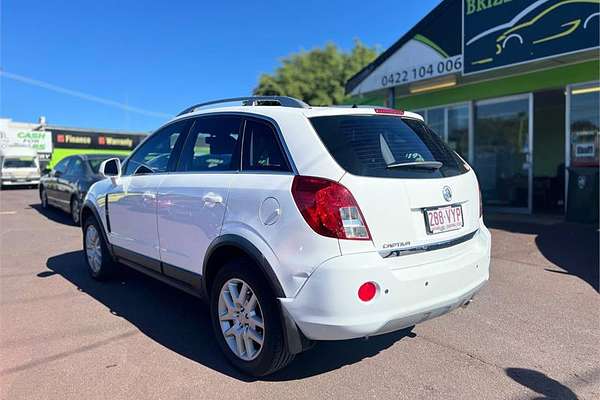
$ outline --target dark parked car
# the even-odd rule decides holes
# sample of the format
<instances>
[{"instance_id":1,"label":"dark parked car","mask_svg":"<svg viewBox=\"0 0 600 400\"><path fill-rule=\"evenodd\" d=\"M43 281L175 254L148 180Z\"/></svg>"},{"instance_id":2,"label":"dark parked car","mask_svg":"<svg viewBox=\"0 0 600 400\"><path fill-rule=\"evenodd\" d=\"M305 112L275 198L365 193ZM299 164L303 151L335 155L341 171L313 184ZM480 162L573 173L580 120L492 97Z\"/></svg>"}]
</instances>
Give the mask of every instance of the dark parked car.
<instances>
[{"instance_id":1,"label":"dark parked car","mask_svg":"<svg viewBox=\"0 0 600 400\"><path fill-rule=\"evenodd\" d=\"M101 163L105 160L112 158L119 158L123 160L124 156L120 155L104 154L90 154L86 155L75 155L67 157L58 162L54 168L41 178L39 186L40 199L42 208L46 208L51 205L70 213L73 221L77 226L80 222L80 215L81 205L90 186L103 178L98 172Z\"/></svg>"}]
</instances>

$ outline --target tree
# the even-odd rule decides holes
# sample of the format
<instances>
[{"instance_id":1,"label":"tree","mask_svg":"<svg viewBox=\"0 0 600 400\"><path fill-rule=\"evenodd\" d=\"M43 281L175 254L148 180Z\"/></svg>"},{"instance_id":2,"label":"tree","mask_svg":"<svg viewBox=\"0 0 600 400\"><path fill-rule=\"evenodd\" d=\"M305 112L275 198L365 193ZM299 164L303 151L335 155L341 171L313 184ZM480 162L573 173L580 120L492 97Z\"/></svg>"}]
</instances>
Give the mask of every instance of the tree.
<instances>
[{"instance_id":1,"label":"tree","mask_svg":"<svg viewBox=\"0 0 600 400\"><path fill-rule=\"evenodd\" d=\"M347 53L339 50L335 44L329 43L323 49L317 48L310 51L302 51L283 58L281 66L277 68L274 74L264 74L260 77L258 86L254 90L254 95L283 95L298 98L312 105L322 105L341 104L345 98L345 82L361 69L376 58L377 50L363 45L360 41L356 40L353 49Z\"/></svg>"}]
</instances>

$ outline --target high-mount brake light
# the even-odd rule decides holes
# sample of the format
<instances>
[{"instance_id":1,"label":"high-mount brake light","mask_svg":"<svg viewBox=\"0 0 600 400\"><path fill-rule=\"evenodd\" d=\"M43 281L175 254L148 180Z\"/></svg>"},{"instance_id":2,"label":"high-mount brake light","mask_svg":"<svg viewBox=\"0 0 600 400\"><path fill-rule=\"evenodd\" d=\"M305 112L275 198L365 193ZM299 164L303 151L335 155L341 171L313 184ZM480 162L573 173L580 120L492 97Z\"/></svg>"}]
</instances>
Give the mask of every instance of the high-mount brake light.
<instances>
[{"instance_id":1,"label":"high-mount brake light","mask_svg":"<svg viewBox=\"0 0 600 400\"><path fill-rule=\"evenodd\" d=\"M292 195L299 210L310 227L316 232L324 236L341 239L358 240L371 240L371 236L361 211L357 203L349 190L339 183L322 178L302 176L295 176L292 186Z\"/></svg>"},{"instance_id":2,"label":"high-mount brake light","mask_svg":"<svg viewBox=\"0 0 600 400\"><path fill-rule=\"evenodd\" d=\"M374 111L378 114L387 114L400 115L404 115L404 110L393 109L389 108L375 108Z\"/></svg>"}]
</instances>

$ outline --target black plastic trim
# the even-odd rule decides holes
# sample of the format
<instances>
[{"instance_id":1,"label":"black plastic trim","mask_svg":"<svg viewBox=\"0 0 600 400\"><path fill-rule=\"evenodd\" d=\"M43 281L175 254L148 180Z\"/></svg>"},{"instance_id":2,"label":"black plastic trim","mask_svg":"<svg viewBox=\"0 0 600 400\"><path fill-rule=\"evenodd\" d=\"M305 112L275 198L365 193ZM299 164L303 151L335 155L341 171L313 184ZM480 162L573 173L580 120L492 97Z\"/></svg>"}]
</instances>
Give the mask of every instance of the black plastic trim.
<instances>
[{"instance_id":1,"label":"black plastic trim","mask_svg":"<svg viewBox=\"0 0 600 400\"><path fill-rule=\"evenodd\" d=\"M114 254L118 261L126 260L147 268L159 273L162 273L161 262L157 260L152 258L132 251L119 246L113 245L113 250Z\"/></svg>"},{"instance_id":2,"label":"black plastic trim","mask_svg":"<svg viewBox=\"0 0 600 400\"><path fill-rule=\"evenodd\" d=\"M89 209L91 211L101 228L101 234L108 250L110 254L113 259L115 257L112 245L110 243L108 240L104 225L97 210L93 204L91 200L86 200L82 206L81 211L82 216L85 209ZM82 232L85 228L84 221L82 219L81 224Z\"/></svg>"},{"instance_id":3,"label":"black plastic trim","mask_svg":"<svg viewBox=\"0 0 600 400\"><path fill-rule=\"evenodd\" d=\"M193 287L198 290L202 290L202 280L201 275L195 273L175 266L167 263L162 262L162 270L164 275L185 283Z\"/></svg>"},{"instance_id":4,"label":"black plastic trim","mask_svg":"<svg viewBox=\"0 0 600 400\"><path fill-rule=\"evenodd\" d=\"M202 293L194 288L173 278L171 278L145 266L124 258L119 258L118 261L123 264L137 271L149 276L153 278L169 285L175 288L185 292L193 296L201 298L202 297Z\"/></svg>"},{"instance_id":5,"label":"black plastic trim","mask_svg":"<svg viewBox=\"0 0 600 400\"><path fill-rule=\"evenodd\" d=\"M234 246L248 254L265 275L276 297L286 297L283 289L276 275L271 266L263 255L251 242L244 238L233 234L227 234L218 237L212 242L206 251L202 271L203 271L202 276L206 276L206 272L208 261L215 250L223 246ZM209 292L205 278L203 281L203 289L205 293Z\"/></svg>"}]
</instances>

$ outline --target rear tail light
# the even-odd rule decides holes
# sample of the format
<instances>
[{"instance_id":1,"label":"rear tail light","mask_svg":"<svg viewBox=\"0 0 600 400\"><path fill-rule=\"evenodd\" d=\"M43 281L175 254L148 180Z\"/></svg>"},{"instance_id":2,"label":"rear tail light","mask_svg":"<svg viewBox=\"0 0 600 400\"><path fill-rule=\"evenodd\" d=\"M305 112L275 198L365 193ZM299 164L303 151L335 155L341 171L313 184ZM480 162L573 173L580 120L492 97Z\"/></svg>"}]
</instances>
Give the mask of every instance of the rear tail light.
<instances>
[{"instance_id":1,"label":"rear tail light","mask_svg":"<svg viewBox=\"0 0 600 400\"><path fill-rule=\"evenodd\" d=\"M358 205L349 190L339 183L321 178L301 176L295 176L292 186L292 195L299 210L310 227L316 232L324 236L341 239L360 240L370 240L371 236Z\"/></svg>"}]
</instances>

